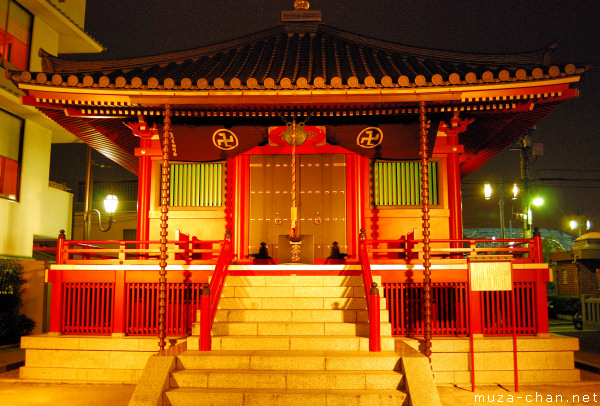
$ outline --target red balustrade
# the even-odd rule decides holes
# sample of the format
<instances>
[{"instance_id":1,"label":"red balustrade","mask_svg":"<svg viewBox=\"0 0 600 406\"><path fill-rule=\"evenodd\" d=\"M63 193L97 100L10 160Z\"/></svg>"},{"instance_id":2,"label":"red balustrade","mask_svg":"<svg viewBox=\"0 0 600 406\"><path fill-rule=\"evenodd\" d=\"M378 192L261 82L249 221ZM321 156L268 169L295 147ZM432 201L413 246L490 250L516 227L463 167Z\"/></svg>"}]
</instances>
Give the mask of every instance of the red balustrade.
<instances>
[{"instance_id":1,"label":"red balustrade","mask_svg":"<svg viewBox=\"0 0 600 406\"><path fill-rule=\"evenodd\" d=\"M359 261L361 265L363 282L369 317L369 348L371 352L381 352L380 322L380 297L378 288L376 283L373 282L372 273L369 261L369 257L367 249L366 236L362 229L359 238Z\"/></svg>"},{"instance_id":2,"label":"red balustrade","mask_svg":"<svg viewBox=\"0 0 600 406\"><path fill-rule=\"evenodd\" d=\"M157 333L158 282L154 281L140 269L134 267L88 270L49 269L48 279L52 284L52 293L50 331L68 334L101 334L124 333L130 335L153 335ZM546 282L547 268L534 269L529 265L514 271L514 306L509 292L474 292L469 296L467 278L451 271L436 271L432 285L433 334L437 336L465 336L469 334L469 306L472 306L472 332L489 335L510 335L513 319L517 334L523 335L547 332ZM405 273L377 271L383 278L382 288L389 309L393 336L418 336L423 334L423 300L422 285L416 276L413 282ZM115 242L97 241L90 242L66 241L63 236L57 242L57 264L153 264L152 259L139 260L140 255L151 258L153 242L119 241ZM187 281L180 271L170 276L167 286L167 335L188 335L201 305L203 283L207 281L211 271L195 271L193 278ZM491 254L514 255L513 264L541 263L541 238L535 237L530 240L458 240L457 244L442 246L447 240L432 240L432 252L439 257L436 263L443 264L447 256L454 262L457 257ZM362 237L359 242L359 256L365 288L370 287L372 282L372 263L410 263L418 265L421 241L406 237L399 245L398 240L369 241ZM208 304L209 330L214 318L232 256L231 240L228 236L223 242L202 241L203 253L210 252L218 261L194 260L196 244L173 244L171 258L183 252L184 260L173 259L173 263L215 263ZM375 321L379 303L370 292L366 292L370 320ZM140 247L143 242L151 247L143 250L125 248L129 246ZM206 244L221 244L220 249L205 249ZM388 254L388 259L371 259L372 252L384 257ZM390 253L397 257L393 262L389 260ZM371 336L376 338L377 332L373 331ZM380 325L374 322L371 327Z\"/></svg>"}]
</instances>

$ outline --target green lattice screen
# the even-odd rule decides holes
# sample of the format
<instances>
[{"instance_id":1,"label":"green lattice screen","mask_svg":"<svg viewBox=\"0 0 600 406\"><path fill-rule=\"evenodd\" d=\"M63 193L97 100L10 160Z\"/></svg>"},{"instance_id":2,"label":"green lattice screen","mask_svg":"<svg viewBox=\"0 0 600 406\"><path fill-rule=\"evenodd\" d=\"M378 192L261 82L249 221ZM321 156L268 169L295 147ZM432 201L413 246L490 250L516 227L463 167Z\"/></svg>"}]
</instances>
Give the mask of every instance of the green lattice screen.
<instances>
[{"instance_id":1,"label":"green lattice screen","mask_svg":"<svg viewBox=\"0 0 600 406\"><path fill-rule=\"evenodd\" d=\"M190 164L171 164L170 189L170 206L199 207L210 207L221 206L223 203L224 163L201 164L194 163Z\"/></svg>"},{"instance_id":2,"label":"green lattice screen","mask_svg":"<svg viewBox=\"0 0 600 406\"><path fill-rule=\"evenodd\" d=\"M375 161L373 169L374 177L374 206L400 206L421 205L420 171L420 161L384 162ZM430 204L434 205L438 204L438 189L437 162L431 160L428 165L429 169L430 189Z\"/></svg>"}]
</instances>

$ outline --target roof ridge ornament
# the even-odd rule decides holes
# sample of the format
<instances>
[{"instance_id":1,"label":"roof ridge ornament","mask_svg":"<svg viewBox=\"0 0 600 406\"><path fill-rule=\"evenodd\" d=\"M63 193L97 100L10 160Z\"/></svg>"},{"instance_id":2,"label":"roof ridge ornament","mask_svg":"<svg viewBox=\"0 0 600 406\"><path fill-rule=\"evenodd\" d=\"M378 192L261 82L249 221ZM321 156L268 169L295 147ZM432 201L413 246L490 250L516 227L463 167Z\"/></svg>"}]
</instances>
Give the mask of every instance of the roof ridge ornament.
<instances>
[{"instance_id":1,"label":"roof ridge ornament","mask_svg":"<svg viewBox=\"0 0 600 406\"><path fill-rule=\"evenodd\" d=\"M295 0L294 3L294 8L295 10L304 9L309 9L310 5L310 4L308 1L304 0Z\"/></svg>"},{"instance_id":2,"label":"roof ridge ornament","mask_svg":"<svg viewBox=\"0 0 600 406\"><path fill-rule=\"evenodd\" d=\"M321 11L317 10L309 10L310 5L308 1L304 0L294 0L294 10L286 11L282 11L282 15L281 20L284 24L288 33L312 33L316 32L317 27L321 20Z\"/></svg>"}]
</instances>

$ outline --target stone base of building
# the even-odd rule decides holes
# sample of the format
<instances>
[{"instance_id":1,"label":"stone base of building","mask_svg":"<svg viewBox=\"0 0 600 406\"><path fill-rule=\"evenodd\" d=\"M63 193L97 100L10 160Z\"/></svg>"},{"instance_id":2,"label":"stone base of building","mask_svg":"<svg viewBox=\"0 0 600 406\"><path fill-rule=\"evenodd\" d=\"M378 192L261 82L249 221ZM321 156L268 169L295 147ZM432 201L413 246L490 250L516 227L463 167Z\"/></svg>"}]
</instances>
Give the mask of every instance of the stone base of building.
<instances>
[{"instance_id":1,"label":"stone base of building","mask_svg":"<svg viewBox=\"0 0 600 406\"><path fill-rule=\"evenodd\" d=\"M134 384L138 382L149 357L158 351L158 337L137 337L83 336L42 334L22 337L21 348L26 350L25 366L20 368L20 378L34 380L45 380L73 382L81 381L86 382L104 382ZM171 337L168 341L171 345L186 340Z\"/></svg>"},{"instance_id":2,"label":"stone base of building","mask_svg":"<svg viewBox=\"0 0 600 406\"><path fill-rule=\"evenodd\" d=\"M109 382L133 384L138 382L149 357L158 351L157 337L65 336L43 334L23 337L21 345L26 351L25 366L20 369L20 377L24 379L62 381ZM574 366L574 352L580 348L576 338L551 335L547 337L521 336L517 340L518 350L517 359L519 385L564 382L579 382L581 372ZM513 342L511 337L476 337L474 341L475 384L514 384ZM433 338L431 360L436 384L467 384L471 382L471 361L469 339L461 337ZM398 338L417 350L422 344L422 340L410 338ZM171 343L181 342L186 338L170 338Z\"/></svg>"},{"instance_id":3,"label":"stone base of building","mask_svg":"<svg viewBox=\"0 0 600 406\"><path fill-rule=\"evenodd\" d=\"M528 336L520 336L517 340L517 357L518 379L520 385L580 381L580 371L575 368L574 354L579 348L579 339L556 335L549 335L544 337ZM475 379L475 384L514 384L514 358L512 337L475 337L473 343ZM468 337L439 337L432 340L432 351L431 362L436 384L471 384L471 366L470 343ZM423 344L423 339L403 338L402 340L415 349L419 349Z\"/></svg>"}]
</instances>

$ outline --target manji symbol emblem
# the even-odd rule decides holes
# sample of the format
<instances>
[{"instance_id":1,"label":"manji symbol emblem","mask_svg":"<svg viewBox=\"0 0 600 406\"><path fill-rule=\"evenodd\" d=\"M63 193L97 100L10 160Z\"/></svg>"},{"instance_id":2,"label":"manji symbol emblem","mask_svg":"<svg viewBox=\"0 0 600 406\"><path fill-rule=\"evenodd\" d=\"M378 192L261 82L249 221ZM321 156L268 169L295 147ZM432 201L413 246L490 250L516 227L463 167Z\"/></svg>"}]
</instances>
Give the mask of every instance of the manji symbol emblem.
<instances>
[{"instance_id":1,"label":"manji symbol emblem","mask_svg":"<svg viewBox=\"0 0 600 406\"><path fill-rule=\"evenodd\" d=\"M357 138L357 145L364 148L373 148L381 144L383 137L383 133L380 128L374 127L368 127L360 132Z\"/></svg>"},{"instance_id":2,"label":"manji symbol emblem","mask_svg":"<svg viewBox=\"0 0 600 406\"><path fill-rule=\"evenodd\" d=\"M231 150L237 147L239 144L237 136L231 131L226 129L222 129L215 131L212 138L213 140L213 144L218 148L224 150Z\"/></svg>"}]
</instances>

